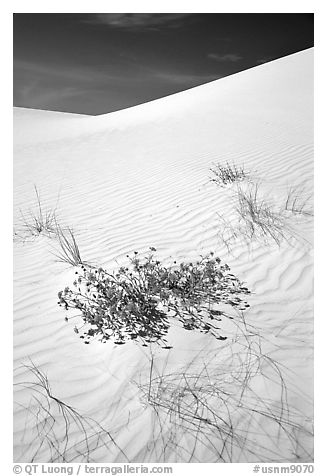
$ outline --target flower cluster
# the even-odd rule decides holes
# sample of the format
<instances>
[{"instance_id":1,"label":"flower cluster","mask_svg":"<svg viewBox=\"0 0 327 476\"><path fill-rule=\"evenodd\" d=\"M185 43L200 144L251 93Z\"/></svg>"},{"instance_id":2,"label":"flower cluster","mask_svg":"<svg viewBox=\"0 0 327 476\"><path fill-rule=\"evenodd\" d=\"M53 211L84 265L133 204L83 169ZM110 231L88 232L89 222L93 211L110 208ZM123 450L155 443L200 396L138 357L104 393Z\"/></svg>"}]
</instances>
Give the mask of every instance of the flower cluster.
<instances>
[{"instance_id":1,"label":"flower cluster","mask_svg":"<svg viewBox=\"0 0 327 476\"><path fill-rule=\"evenodd\" d=\"M215 323L226 313L216 309L218 304L226 304L244 311L249 306L239 295L251 293L230 271L227 264L222 265L220 259L211 254L202 258L195 263L182 263L177 265L176 260L171 267L166 267L154 257L155 250L152 246L146 258L140 259L136 251L130 261L130 266L122 267L117 271L110 273L102 268L97 269L83 265L74 284L73 290L67 287L58 293L59 300L58 304L66 309L78 309L87 328L81 336L87 344L92 337L98 337L103 343L112 338L116 344L123 344L128 340L138 340L145 346L154 341L169 349L165 338L170 326L171 319L177 319L186 330L198 330L211 334L218 339L224 339ZM80 333L80 329L75 326L75 332Z\"/></svg>"}]
</instances>

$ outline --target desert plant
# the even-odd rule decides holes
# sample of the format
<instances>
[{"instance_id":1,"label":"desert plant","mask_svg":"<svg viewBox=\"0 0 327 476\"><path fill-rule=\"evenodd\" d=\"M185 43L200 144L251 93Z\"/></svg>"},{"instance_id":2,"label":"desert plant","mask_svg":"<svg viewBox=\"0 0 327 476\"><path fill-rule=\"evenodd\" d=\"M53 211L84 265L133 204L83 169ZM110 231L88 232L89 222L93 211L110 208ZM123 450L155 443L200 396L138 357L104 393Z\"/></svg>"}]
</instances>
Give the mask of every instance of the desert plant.
<instances>
[{"instance_id":1,"label":"desert plant","mask_svg":"<svg viewBox=\"0 0 327 476\"><path fill-rule=\"evenodd\" d=\"M231 165L227 161L226 165L217 164L212 168L210 170L214 176L209 180L220 186L242 181L248 178L249 174L245 171L244 166L236 166L235 164Z\"/></svg>"},{"instance_id":2,"label":"desert plant","mask_svg":"<svg viewBox=\"0 0 327 476\"><path fill-rule=\"evenodd\" d=\"M16 386L22 387L30 391L31 397L29 406L25 409L32 418L27 423L28 427L24 432L30 431L31 444L25 448L24 452L20 457L20 461L36 462L35 461L62 463L78 461L83 462L92 462L95 452L104 447L110 452L118 450L125 461L129 461L123 450L119 447L111 432L107 430L99 423L90 417L84 416L76 409L53 394L49 380L46 374L32 362L23 366L34 376L34 380L16 383Z\"/></svg>"},{"instance_id":3,"label":"desert plant","mask_svg":"<svg viewBox=\"0 0 327 476\"><path fill-rule=\"evenodd\" d=\"M56 209L45 209L41 202L41 197L38 189L35 184L34 187L37 204L37 209L33 211L31 209L26 216L20 209L21 219L24 233L28 233L30 235L37 236L43 233L47 235L54 234L56 231Z\"/></svg>"},{"instance_id":4,"label":"desert plant","mask_svg":"<svg viewBox=\"0 0 327 476\"><path fill-rule=\"evenodd\" d=\"M231 272L227 264L222 265L219 258L215 258L213 253L200 259L195 263L181 263L178 267L175 260L173 266L165 267L154 256L155 248L150 248L148 255L142 260L138 257L138 253L134 251L134 257L130 259L131 267L120 267L118 271L110 273L102 268L95 269L88 266L82 266L78 277L73 284L73 290L68 287L58 293L59 300L58 304L66 309L76 309L80 312L87 329L80 337L88 344L91 337L98 337L103 343L112 338L116 344L123 344L128 340L139 340L144 346L155 341L164 347L169 347L165 338L170 326L170 318L179 321L186 330L199 330L221 340L225 339L217 325L227 314L216 307L220 304L228 305L233 308L245 310L249 305L238 295L249 294L249 290ZM79 333L81 329L75 328L75 332Z\"/></svg>"},{"instance_id":5,"label":"desert plant","mask_svg":"<svg viewBox=\"0 0 327 476\"><path fill-rule=\"evenodd\" d=\"M237 241L240 241L250 247L251 247L254 241L260 241L266 243L275 242L279 247L285 239L290 245L294 245L299 242L310 246L310 242L305 239L297 230L297 223L293 221L292 215L312 216L313 212L308 203L311 197L306 194L301 194L297 188L293 188L289 190L285 201L278 205L274 201L271 197L263 196L259 183L252 183L245 186L238 185L236 192L231 193L231 207L228 214L228 218L217 212L217 233L219 241L227 248L229 254L233 254L233 250Z\"/></svg>"},{"instance_id":6,"label":"desert plant","mask_svg":"<svg viewBox=\"0 0 327 476\"><path fill-rule=\"evenodd\" d=\"M295 187L291 187L288 191L286 200L285 205L285 210L289 211L293 213L302 215L313 216L313 209L309 205L309 201L311 200L311 196L304 192L304 190L300 190Z\"/></svg>"},{"instance_id":7,"label":"desert plant","mask_svg":"<svg viewBox=\"0 0 327 476\"><path fill-rule=\"evenodd\" d=\"M282 212L276 209L264 199L260 197L259 190L259 185L256 184L245 190L239 187L237 193L238 203L236 209L239 219L243 225L244 232L251 238L260 236L259 237L271 239L280 245L282 239L286 237L286 226L285 219Z\"/></svg>"},{"instance_id":8,"label":"desert plant","mask_svg":"<svg viewBox=\"0 0 327 476\"><path fill-rule=\"evenodd\" d=\"M203 462L203 454L206 453L206 462L227 462L280 461L284 459L294 461L311 461L312 456L308 442L312 442L312 431L308 424L303 425L304 417L296 408L291 408L288 401L289 388L285 376L287 370L263 350L262 339L256 328L248 328L242 320L236 322L238 329L234 338L222 344L219 351L200 351L185 365L169 370L168 356L164 365L157 366L153 356L150 360L150 370L140 374L140 380L135 382L140 391L140 397L145 406L153 410L153 435L147 449L149 459L155 457L156 461ZM270 392L268 398L262 389L275 388L275 399Z\"/></svg>"},{"instance_id":9,"label":"desert plant","mask_svg":"<svg viewBox=\"0 0 327 476\"><path fill-rule=\"evenodd\" d=\"M59 261L75 266L84 264L83 260L82 260L79 248L72 228L68 227L64 229L56 222L56 236L60 245L60 249L55 255Z\"/></svg>"}]
</instances>

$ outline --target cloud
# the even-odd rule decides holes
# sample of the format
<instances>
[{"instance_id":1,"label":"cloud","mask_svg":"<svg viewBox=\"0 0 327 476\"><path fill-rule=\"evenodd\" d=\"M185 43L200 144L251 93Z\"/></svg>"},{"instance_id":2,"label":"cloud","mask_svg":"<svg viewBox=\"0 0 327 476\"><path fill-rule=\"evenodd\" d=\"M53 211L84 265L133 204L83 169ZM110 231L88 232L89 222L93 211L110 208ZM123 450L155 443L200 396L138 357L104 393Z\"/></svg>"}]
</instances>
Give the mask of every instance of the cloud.
<instances>
[{"instance_id":1,"label":"cloud","mask_svg":"<svg viewBox=\"0 0 327 476\"><path fill-rule=\"evenodd\" d=\"M261 58L256 61L257 64L263 64L267 62L272 61L274 58L272 56L269 56Z\"/></svg>"},{"instance_id":2,"label":"cloud","mask_svg":"<svg viewBox=\"0 0 327 476\"><path fill-rule=\"evenodd\" d=\"M14 104L23 107L29 107L54 110L59 107L65 109L65 104L67 100L71 100L72 98L81 96L82 92L81 88L76 88L72 86L56 84L44 84L41 80L31 79L23 84L16 80L14 87Z\"/></svg>"},{"instance_id":3,"label":"cloud","mask_svg":"<svg viewBox=\"0 0 327 476\"><path fill-rule=\"evenodd\" d=\"M101 13L97 14L94 14L92 19L90 21L93 23L98 23L107 25L112 27L124 29L157 29L162 26L173 28L180 26L184 21L187 18L192 14L188 13L175 13L177 14L165 13Z\"/></svg>"},{"instance_id":4,"label":"cloud","mask_svg":"<svg viewBox=\"0 0 327 476\"><path fill-rule=\"evenodd\" d=\"M72 87L58 87L57 89L53 88L46 89L41 86L36 84L34 88L30 85L25 89L21 90L18 102L23 105L25 104L29 107L32 103L32 108L42 108L51 109L62 106L63 108L67 100L75 97L79 97L83 95L83 91Z\"/></svg>"},{"instance_id":5,"label":"cloud","mask_svg":"<svg viewBox=\"0 0 327 476\"><path fill-rule=\"evenodd\" d=\"M75 65L49 64L42 64L31 61L19 59L14 59L14 73L16 77L24 76L24 77L29 78L40 79L53 82L54 80L59 81L73 81L77 83L92 83L102 81L108 78L108 74L100 71Z\"/></svg>"},{"instance_id":6,"label":"cloud","mask_svg":"<svg viewBox=\"0 0 327 476\"><path fill-rule=\"evenodd\" d=\"M81 113L103 113L144 102L218 79L222 76L202 71L186 70L169 67L156 67L140 62L136 64L123 60L99 67L93 68L82 65L51 63L45 64L23 59L14 59L14 105L22 107L30 107L38 109L57 110Z\"/></svg>"},{"instance_id":7,"label":"cloud","mask_svg":"<svg viewBox=\"0 0 327 476\"><path fill-rule=\"evenodd\" d=\"M210 59L214 60L218 62L237 62L244 58L243 57L237 54L231 54L233 53L226 54L222 54L224 55L214 53L210 53L206 56Z\"/></svg>"},{"instance_id":8,"label":"cloud","mask_svg":"<svg viewBox=\"0 0 327 476\"><path fill-rule=\"evenodd\" d=\"M63 108L67 100L82 96L86 90L103 83L103 79L100 73L71 67L64 68L59 65L45 65L39 64L25 60L14 60L14 104L19 106L50 109Z\"/></svg>"}]
</instances>

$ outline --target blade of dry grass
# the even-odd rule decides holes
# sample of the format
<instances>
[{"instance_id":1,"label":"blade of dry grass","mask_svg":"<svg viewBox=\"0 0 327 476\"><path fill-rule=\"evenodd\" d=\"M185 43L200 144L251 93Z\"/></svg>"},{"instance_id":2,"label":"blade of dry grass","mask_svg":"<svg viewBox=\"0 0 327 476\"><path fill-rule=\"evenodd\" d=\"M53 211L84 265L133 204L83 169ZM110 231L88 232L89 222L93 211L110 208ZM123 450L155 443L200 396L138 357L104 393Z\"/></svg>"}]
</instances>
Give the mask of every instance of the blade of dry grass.
<instances>
[{"instance_id":1,"label":"blade of dry grass","mask_svg":"<svg viewBox=\"0 0 327 476\"><path fill-rule=\"evenodd\" d=\"M85 264L85 263L82 259L78 245L72 228L68 227L65 230L56 223L56 236L59 242L60 250L54 255L57 257L58 261L69 264L72 266L77 266Z\"/></svg>"},{"instance_id":2,"label":"blade of dry grass","mask_svg":"<svg viewBox=\"0 0 327 476\"><path fill-rule=\"evenodd\" d=\"M285 209L295 214L305 215L310 216L314 216L313 209L308 205L312 198L312 195L310 195L303 190L305 189L300 189L300 190L296 187L292 187L288 190L285 205Z\"/></svg>"},{"instance_id":3,"label":"blade of dry grass","mask_svg":"<svg viewBox=\"0 0 327 476\"><path fill-rule=\"evenodd\" d=\"M38 461L49 462L61 463L78 461L83 462L92 462L92 455L101 448L106 448L109 455L114 449L129 463L129 458L118 444L112 433L92 418L84 416L74 408L57 397L52 392L47 375L32 362L23 366L33 374L36 380L15 384L31 391L32 399L29 407L24 409L34 418L29 422L29 426L35 434L32 442L25 452L25 458L28 457L30 462Z\"/></svg>"}]
</instances>

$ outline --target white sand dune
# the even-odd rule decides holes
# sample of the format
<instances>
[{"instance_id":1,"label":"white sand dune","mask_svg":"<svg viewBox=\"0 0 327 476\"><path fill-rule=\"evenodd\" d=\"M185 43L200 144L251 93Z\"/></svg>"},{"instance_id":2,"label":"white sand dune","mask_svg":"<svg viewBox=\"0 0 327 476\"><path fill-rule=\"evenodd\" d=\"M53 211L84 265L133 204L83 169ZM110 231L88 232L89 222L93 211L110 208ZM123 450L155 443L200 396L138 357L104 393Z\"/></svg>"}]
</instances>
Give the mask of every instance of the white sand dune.
<instances>
[{"instance_id":1,"label":"white sand dune","mask_svg":"<svg viewBox=\"0 0 327 476\"><path fill-rule=\"evenodd\" d=\"M313 50L310 49L190 90L125 110L96 117L14 108L14 214L15 228L14 257L14 359L15 381L14 456L16 462L82 461L109 462L187 462L312 461L313 333L313 287L312 216L283 210L289 188L293 188L309 211L312 207L313 173ZM110 269L127 262L126 255L136 250L142 255L153 245L164 262L192 260L213 250L254 293L248 299L251 307L245 314L247 329L232 322L226 323L227 341L221 342L209 336L172 326L169 337L174 349L146 348L130 343L123 346L95 341L86 346L73 331L75 321L64 322L65 313L57 304L57 292L72 284L75 270L54 258L59 246L55 237L41 235L33 237L22 231L21 212L28 218L29 210L37 210L34 185L38 187L43 207L56 210L59 223L73 228L83 259ZM255 237L247 239L242 230L237 230L235 210L238 184L221 187L210 181L212 165L227 162L248 170L252 184L259 183L260 195L281 212L283 233L277 241ZM70 417L67 427L55 401L50 399L54 428L51 423L41 388L29 385L37 378L24 366L32 363L48 377L53 395L98 423L85 422L86 430ZM197 414L194 397L184 389L186 366L190 375L198 375L196 387L207 405L213 405L217 420L215 424ZM146 399L152 353L155 364L153 376L163 371L156 395L163 402L171 402L170 414L162 406L155 411ZM179 415L173 402L192 409L192 416ZM254 186L246 180L239 185L245 191ZM110 437L101 431L98 424L110 432ZM232 423L228 434L226 420Z\"/></svg>"}]
</instances>

